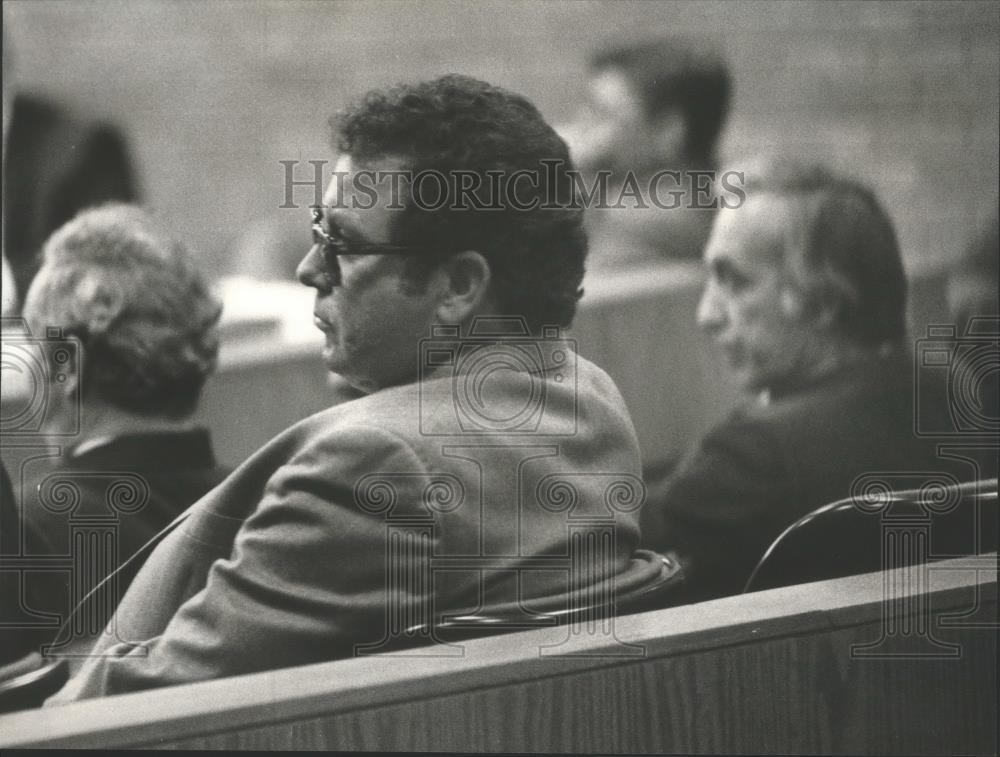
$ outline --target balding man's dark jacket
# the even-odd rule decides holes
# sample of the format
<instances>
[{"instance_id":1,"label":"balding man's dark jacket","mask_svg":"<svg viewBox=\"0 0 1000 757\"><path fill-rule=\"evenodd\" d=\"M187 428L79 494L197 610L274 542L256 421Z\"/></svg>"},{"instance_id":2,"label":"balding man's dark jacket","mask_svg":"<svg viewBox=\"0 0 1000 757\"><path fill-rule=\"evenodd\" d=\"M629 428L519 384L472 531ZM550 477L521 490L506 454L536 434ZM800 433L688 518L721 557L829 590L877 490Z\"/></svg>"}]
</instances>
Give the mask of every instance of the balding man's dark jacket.
<instances>
[{"instance_id":1,"label":"balding man's dark jacket","mask_svg":"<svg viewBox=\"0 0 1000 757\"><path fill-rule=\"evenodd\" d=\"M996 476L995 456L980 467L939 454L938 444L959 444L958 436L930 437L918 434L916 429L942 429L952 425L941 386L933 372L923 374L921 390L915 395L914 359L906 354L897 354L858 365L827 380L766 404L753 403L741 408L707 434L681 463L674 474L658 486L652 483L641 521L644 546L664 552L675 551L687 565L691 599L698 600L739 593L768 546L785 528L814 509L852 495L853 481L861 475L887 473L886 479L899 488L919 485L922 477L945 471L962 481ZM914 411L916 400L921 400L919 413Z\"/></svg>"}]
</instances>

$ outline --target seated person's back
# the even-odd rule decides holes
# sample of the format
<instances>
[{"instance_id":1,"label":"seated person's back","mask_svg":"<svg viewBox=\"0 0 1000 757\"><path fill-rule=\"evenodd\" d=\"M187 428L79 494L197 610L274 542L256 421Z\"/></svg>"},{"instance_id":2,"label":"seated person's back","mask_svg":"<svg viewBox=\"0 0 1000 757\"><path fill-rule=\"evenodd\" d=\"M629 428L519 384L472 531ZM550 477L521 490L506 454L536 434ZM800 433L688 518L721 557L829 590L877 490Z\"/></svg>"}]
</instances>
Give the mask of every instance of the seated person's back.
<instances>
[{"instance_id":1,"label":"seated person's back","mask_svg":"<svg viewBox=\"0 0 1000 757\"><path fill-rule=\"evenodd\" d=\"M48 404L36 445L7 446L4 458L15 474L18 501L25 532L24 557L81 557L89 576L73 575L73 570L32 572L27 575L28 604L32 611L54 613L65 618L82 592L102 579L223 478L226 472L216 465L208 432L193 421L202 385L215 367L218 348L217 322L221 307L187 252L138 207L111 205L85 211L57 231L44 247L43 264L25 298L25 322L46 364L40 374ZM74 554L99 538L102 546L84 555ZM124 593L129 579L119 575L117 593ZM40 632L36 641L51 640L52 633Z\"/></svg>"},{"instance_id":2,"label":"seated person's back","mask_svg":"<svg viewBox=\"0 0 1000 757\"><path fill-rule=\"evenodd\" d=\"M652 548L676 552L688 568L693 600L738 593L771 542L791 523L819 506L851 496L853 484L863 476L884 476L893 486L943 472L961 481L995 476L995 455L955 460L937 452L939 441L926 431L948 427L948 403L933 372L922 373L919 392L905 328L906 281L892 224L869 190L819 168L776 163L749 180L747 202L738 210L721 210L704 255L710 276L698 312L699 323L722 348L741 386L758 396L706 435L666 480L652 483L643 515L643 541Z\"/></svg>"}]
</instances>

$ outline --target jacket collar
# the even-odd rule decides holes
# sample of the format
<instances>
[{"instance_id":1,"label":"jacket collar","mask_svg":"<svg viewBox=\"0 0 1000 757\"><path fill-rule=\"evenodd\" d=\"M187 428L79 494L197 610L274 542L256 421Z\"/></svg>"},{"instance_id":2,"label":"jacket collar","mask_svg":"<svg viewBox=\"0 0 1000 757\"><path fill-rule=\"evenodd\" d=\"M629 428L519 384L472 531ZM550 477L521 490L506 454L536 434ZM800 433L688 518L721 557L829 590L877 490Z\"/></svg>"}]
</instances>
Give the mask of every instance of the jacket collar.
<instances>
[{"instance_id":1,"label":"jacket collar","mask_svg":"<svg viewBox=\"0 0 1000 757\"><path fill-rule=\"evenodd\" d=\"M210 435L207 429L199 427L189 430L126 434L115 437L103 437L85 440L68 451L67 458L76 462L97 465L106 460L116 466L132 466L140 469L160 466L165 459L184 467L209 468L216 466Z\"/></svg>"}]
</instances>

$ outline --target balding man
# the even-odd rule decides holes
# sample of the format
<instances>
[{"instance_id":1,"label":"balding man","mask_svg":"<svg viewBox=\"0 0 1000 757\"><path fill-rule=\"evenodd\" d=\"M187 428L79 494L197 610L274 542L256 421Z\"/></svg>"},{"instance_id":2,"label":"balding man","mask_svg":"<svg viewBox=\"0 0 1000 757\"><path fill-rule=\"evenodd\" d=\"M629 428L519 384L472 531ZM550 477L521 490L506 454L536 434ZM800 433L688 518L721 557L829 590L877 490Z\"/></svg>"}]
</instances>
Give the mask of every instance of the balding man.
<instances>
[{"instance_id":1,"label":"balding man","mask_svg":"<svg viewBox=\"0 0 1000 757\"><path fill-rule=\"evenodd\" d=\"M818 507L851 495L852 482L865 473L913 471L915 475L944 471L965 480L997 475L970 462L947 460L938 455L935 440L919 433L914 412L915 369L906 333L906 280L893 226L871 190L817 166L775 162L747 176L747 200L740 208L720 211L704 254L709 277L698 310L698 323L723 352L737 381L754 398L702 439L666 483L653 488L643 512L643 542L665 551L674 550L687 565L693 599L702 599L739 592L771 542L796 519ZM938 429L948 418L935 421L926 414L947 414L946 402L923 408L920 422Z\"/></svg>"}]
</instances>

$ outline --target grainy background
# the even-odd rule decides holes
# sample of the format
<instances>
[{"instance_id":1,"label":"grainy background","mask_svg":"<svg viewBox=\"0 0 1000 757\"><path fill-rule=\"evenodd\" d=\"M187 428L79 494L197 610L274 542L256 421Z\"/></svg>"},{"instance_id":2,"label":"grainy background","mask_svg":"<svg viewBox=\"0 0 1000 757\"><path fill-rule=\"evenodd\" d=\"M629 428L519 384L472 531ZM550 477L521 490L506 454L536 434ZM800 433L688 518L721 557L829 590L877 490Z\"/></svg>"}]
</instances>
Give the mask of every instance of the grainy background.
<instances>
[{"instance_id":1,"label":"grainy background","mask_svg":"<svg viewBox=\"0 0 1000 757\"><path fill-rule=\"evenodd\" d=\"M527 93L553 122L570 118L583 92L585 55L602 42L671 33L705 36L717 41L732 63L736 91L732 115L722 141L722 157L732 161L763 148L822 157L874 184L897 224L909 266L942 265L953 259L996 204L1000 110L1000 4L989 2L745 2L404 2L196 2L16 0L2 4L5 33L14 46L18 84L48 93L87 112L112 118L126 129L138 163L145 196L198 249L211 273L230 271L232 247L246 223L276 211L283 198L281 159L329 159L326 118L349 98L372 86L458 71Z\"/></svg>"}]
</instances>

